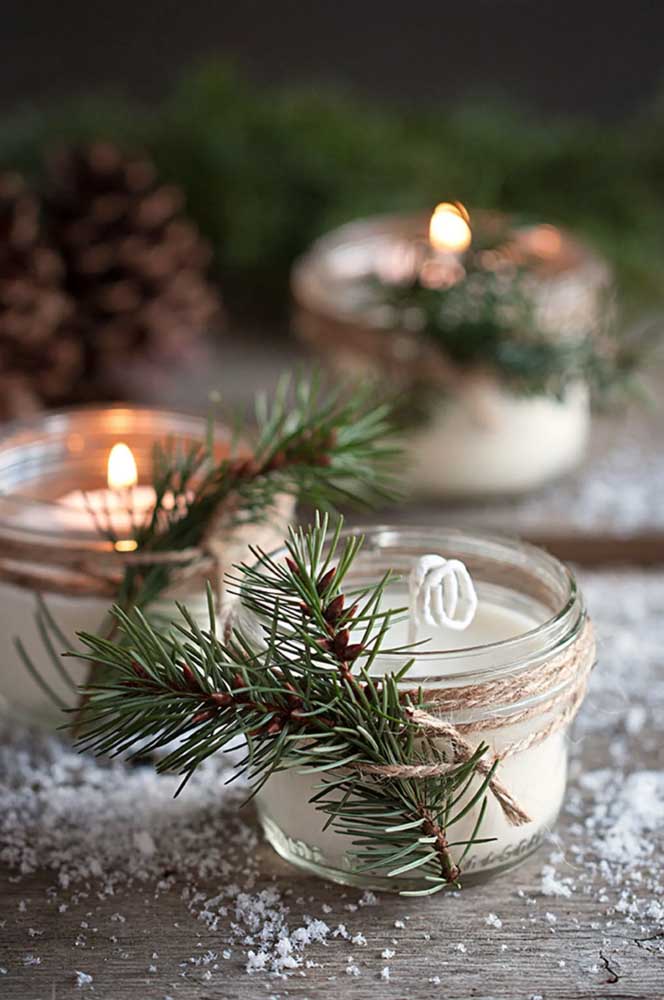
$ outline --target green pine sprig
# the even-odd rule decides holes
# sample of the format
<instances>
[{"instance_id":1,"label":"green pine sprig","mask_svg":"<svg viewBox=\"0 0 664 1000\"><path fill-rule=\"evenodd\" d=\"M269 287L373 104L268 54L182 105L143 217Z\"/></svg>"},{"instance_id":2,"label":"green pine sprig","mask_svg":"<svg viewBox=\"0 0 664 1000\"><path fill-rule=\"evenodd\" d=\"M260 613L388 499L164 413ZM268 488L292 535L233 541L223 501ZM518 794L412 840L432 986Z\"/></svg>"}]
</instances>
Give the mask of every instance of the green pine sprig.
<instances>
[{"instance_id":1,"label":"green pine sprig","mask_svg":"<svg viewBox=\"0 0 664 1000\"><path fill-rule=\"evenodd\" d=\"M262 394L255 399L256 430L252 450L216 461L212 436L181 454L174 447L156 445L153 466L153 483L157 500L149 521L134 528L133 537L140 553L183 550L200 545L214 526L264 522L280 494L289 494L298 501L331 511L339 502L369 506L395 495L394 460L399 451L390 441L389 404L376 404L369 391L361 388L345 396L338 390L323 391L319 375L295 379L283 377L271 402ZM173 568L157 565L147 570L126 569L119 604L142 607L154 602L169 585ZM252 440L251 431L241 425L236 428L238 440Z\"/></svg>"},{"instance_id":2,"label":"green pine sprig","mask_svg":"<svg viewBox=\"0 0 664 1000\"><path fill-rule=\"evenodd\" d=\"M417 279L402 286L373 282L377 298L391 309L392 327L405 330L417 320L417 333L434 345L462 371L473 368L494 372L511 391L520 395L545 395L560 399L569 387L583 379L602 399L617 389L630 391L634 374L643 367L645 355L652 349L653 338L648 330L639 338L619 336L611 324L609 303L602 309L598 324L591 328L568 331L556 338L540 327L528 272L519 268L508 278L477 266L471 253L466 262L467 274L463 280L448 288L430 288Z\"/></svg>"},{"instance_id":3,"label":"green pine sprig","mask_svg":"<svg viewBox=\"0 0 664 1000\"><path fill-rule=\"evenodd\" d=\"M217 633L211 594L209 627L203 630L183 607L176 630L159 631L138 611L115 610L120 638L111 640L87 633L79 635L86 650L84 657L109 669L86 690L87 706L80 736L80 747L106 754L165 749L157 770L177 770L185 780L211 755L244 745L244 754L234 773L247 779L253 796L275 772L310 773L316 785L310 801L322 822L347 839L352 870L381 878L418 878L412 893L430 893L458 883L463 862L473 844L478 842L492 768L480 776L476 767L488 748L481 744L470 759L429 778L377 775L376 767L441 762L441 750L415 725L408 710L425 705L423 692L405 692L402 682L412 662L405 651L401 669L383 675L371 670L389 640L390 625L406 609L382 609L382 598L390 575L364 587L342 587L361 545L361 538L342 536L340 521L329 537L327 515L317 516L313 528L290 531L282 558L255 549L255 564L239 567L235 582L242 604L260 624L259 634L250 637L237 626L229 635ZM454 839L454 826L475 807L479 813L471 837Z\"/></svg>"}]
</instances>

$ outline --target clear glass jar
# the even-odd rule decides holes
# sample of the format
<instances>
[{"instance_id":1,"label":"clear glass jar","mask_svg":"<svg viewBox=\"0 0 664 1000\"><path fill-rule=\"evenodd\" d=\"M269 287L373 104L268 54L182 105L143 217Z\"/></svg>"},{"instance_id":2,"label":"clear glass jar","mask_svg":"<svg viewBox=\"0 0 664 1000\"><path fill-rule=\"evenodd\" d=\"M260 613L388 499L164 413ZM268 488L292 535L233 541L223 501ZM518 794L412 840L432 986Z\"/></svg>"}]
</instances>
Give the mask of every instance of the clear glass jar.
<instances>
[{"instance_id":1,"label":"clear glass jar","mask_svg":"<svg viewBox=\"0 0 664 1000\"><path fill-rule=\"evenodd\" d=\"M426 399L425 413L404 427L403 443L409 463L408 487L417 495L436 497L478 497L525 493L576 468L586 451L591 419L588 385L582 380L569 385L560 398L544 394L517 394L502 380L481 365L457 367L416 330L397 328L394 312L376 297L376 277L399 284L410 271L417 248L426 244L430 213L378 215L344 225L320 237L294 265L290 283L295 305L294 326L300 338L342 378L386 380L419 410ZM600 328L612 275L605 263L569 232L549 225L512 225L509 238L527 253L538 329L554 339L572 342L582 333ZM481 233L509 220L494 213L471 212L471 224Z\"/></svg>"},{"instance_id":2,"label":"clear glass jar","mask_svg":"<svg viewBox=\"0 0 664 1000\"><path fill-rule=\"evenodd\" d=\"M572 573L554 557L530 545L497 537L443 529L373 527L364 532L365 542L345 581L348 587L378 580L389 569L403 579L385 598L393 607L408 605L406 578L415 560L429 552L464 561L472 576L479 596L479 611L468 632L450 632L445 650L428 649L414 654L414 665L403 686L411 689L420 684L429 692L446 691L510 678L534 679L534 672L575 647L588 621L583 601ZM472 848L464 863L462 883L479 880L514 867L535 851L555 822L564 797L567 769L567 690L571 696L574 677L556 678L545 689L508 702L500 699L486 708L462 710L444 718L453 724L484 722L480 735L467 737L475 745L484 740L493 756L538 731L545 736L529 748L507 757L499 766L498 777L531 819L524 825L511 827L495 798L489 793L480 836L494 839ZM267 839L282 857L299 867L341 883L386 890L421 889L424 884L406 876L397 880L355 873L347 852L350 842L332 830L322 831L324 817L308 802L316 787L313 777L286 771L273 775L257 795L258 810ZM407 657L388 654L377 657L371 673L387 673L400 667ZM478 803L454 829L455 842L470 835L478 815ZM249 633L259 625L240 602L233 621ZM396 646L406 640L399 634ZM556 720L566 723L556 729Z\"/></svg>"},{"instance_id":3,"label":"clear glass jar","mask_svg":"<svg viewBox=\"0 0 664 1000\"><path fill-rule=\"evenodd\" d=\"M9 425L0 439L0 710L24 720L52 726L66 721L57 702L71 705L76 696L46 650L36 622L37 596L40 592L66 640L73 645L76 631L97 631L103 624L116 592L108 576L122 576L122 542L115 547L82 508L67 508L61 498L83 491L104 490L107 485L107 463L111 447L121 441L130 447L137 465L139 486L151 482L152 448L157 441L184 448L205 440L207 425L205 418L147 408L120 406L85 407L48 414ZM273 523L260 529L246 529L223 536L228 548L228 566L248 556L247 541L271 547L281 541L293 506L289 498L282 498ZM208 621L204 579L196 576L177 587L159 606L159 611L176 617L173 600L183 600L202 622ZM14 639L21 638L49 692L28 672L17 652ZM230 432L220 424L214 434L219 461L229 452ZM66 669L76 684L85 680L87 665L69 659ZM104 573L95 581L95 569L104 566Z\"/></svg>"}]
</instances>

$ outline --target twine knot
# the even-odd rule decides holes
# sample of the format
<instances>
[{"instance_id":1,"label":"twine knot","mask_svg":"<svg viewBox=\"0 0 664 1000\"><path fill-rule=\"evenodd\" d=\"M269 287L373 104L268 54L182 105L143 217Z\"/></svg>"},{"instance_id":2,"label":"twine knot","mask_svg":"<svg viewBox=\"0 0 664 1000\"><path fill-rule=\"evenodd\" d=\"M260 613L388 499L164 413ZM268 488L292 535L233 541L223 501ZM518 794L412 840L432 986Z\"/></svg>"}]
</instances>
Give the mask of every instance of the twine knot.
<instances>
[{"instance_id":1,"label":"twine knot","mask_svg":"<svg viewBox=\"0 0 664 1000\"><path fill-rule=\"evenodd\" d=\"M358 771L387 779L423 779L448 774L460 765L466 763L477 752L453 725L420 709L407 707L405 711L412 723L422 730L445 739L448 759L429 763L415 764L358 764ZM489 779L488 786L510 825L519 826L531 822L531 818L520 806L504 784L494 773ZM481 757L476 764L476 771L486 778L500 759L499 755L490 762Z\"/></svg>"},{"instance_id":2,"label":"twine knot","mask_svg":"<svg viewBox=\"0 0 664 1000\"><path fill-rule=\"evenodd\" d=\"M580 707L595 660L595 643L591 623L585 619L575 640L560 653L524 676L518 674L506 679L491 681L447 691L435 689L424 693L430 705L446 712L486 708L495 710L498 705L525 699L536 703L516 706L512 711L471 722L452 723L421 708L406 705L405 712L412 724L426 734L445 741L445 759L415 764L358 764L357 770L384 779L421 779L445 775L472 758L477 751L463 733L474 733L523 724L538 716L550 716L549 721L531 730L522 738L510 743L489 760L481 756L475 766L478 774L486 778L490 775L488 786L510 826L522 826L532 819L493 770L505 758L525 751L540 743L569 724Z\"/></svg>"},{"instance_id":3,"label":"twine knot","mask_svg":"<svg viewBox=\"0 0 664 1000\"><path fill-rule=\"evenodd\" d=\"M452 760L450 766L455 767L468 761L476 751L472 746L453 725L420 709L407 707L406 712L412 722L420 728L446 740ZM507 820L513 826L519 826L531 822L531 818L517 802L502 781L493 773L490 778L488 785ZM484 777L488 777L496 763L503 758L499 754L490 761L482 757L477 761L476 771Z\"/></svg>"}]
</instances>

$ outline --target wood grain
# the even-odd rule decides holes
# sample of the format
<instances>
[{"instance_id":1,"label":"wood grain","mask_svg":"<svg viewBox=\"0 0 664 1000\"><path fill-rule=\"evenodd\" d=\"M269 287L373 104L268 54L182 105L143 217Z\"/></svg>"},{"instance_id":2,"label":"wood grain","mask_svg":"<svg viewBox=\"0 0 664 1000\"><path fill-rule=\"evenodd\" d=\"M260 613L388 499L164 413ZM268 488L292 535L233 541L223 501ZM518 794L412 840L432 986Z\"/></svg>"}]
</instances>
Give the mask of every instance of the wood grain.
<instances>
[{"instance_id":1,"label":"wood grain","mask_svg":"<svg viewBox=\"0 0 664 1000\"><path fill-rule=\"evenodd\" d=\"M157 896L151 883L101 900L93 881L63 914L50 894L54 874L41 871L17 881L10 870L0 871L0 964L9 972L0 978L1 1000L51 1000L87 996L102 1000L309 1000L436 1000L657 1000L664 998L664 925L655 919L631 921L613 910L622 890L591 871L596 849L583 824L586 806L579 806L580 775L616 764L616 774L663 767L657 717L664 702L661 646L655 640L661 633L660 607L664 589L664 574L586 574L586 589L599 636L600 670L607 676L591 696L571 746L573 760L567 809L557 828L567 860L555 862L559 875L575 878L576 889L570 898L543 896L542 869L553 849L545 846L521 868L481 886L420 901L384 895L376 906L356 908L360 892L321 882L287 866L263 843L259 850L259 878L254 891L273 885L289 895L292 928L304 914L323 918L332 928L344 922L350 934L364 933L366 948L338 939L308 947L304 957L318 964L284 980L245 973L242 947L229 944L227 921L214 933L192 916L181 896L183 881ZM638 628L651 632L640 661L644 680L634 679L631 692L620 692L625 676L620 651L634 626L634 601L644 602ZM210 949L218 953L218 968L208 979L187 961ZM664 879L662 845L643 866L644 878ZM647 720L643 729L632 731L624 721L628 704L639 706ZM75 969L93 975L93 985L80 991L75 984ZM223 887L212 877L199 886L211 896ZM581 841L590 847L582 866L572 848ZM346 974L350 955L360 969L359 977ZM40 957L40 965L27 967L22 962L31 953ZM503 922L499 929L486 923L492 912ZM380 979L383 967L390 966L390 982ZM380 956L385 947L396 951L391 959ZM618 626L623 645L611 640ZM230 945L233 955L224 961L222 951ZM119 912L126 922L112 919Z\"/></svg>"},{"instance_id":2,"label":"wood grain","mask_svg":"<svg viewBox=\"0 0 664 1000\"><path fill-rule=\"evenodd\" d=\"M664 533L656 532L641 532L633 535L585 534L574 532L566 534L550 534L541 531L535 532L525 531L524 536L525 540L544 548L565 562L572 562L580 566L596 568L609 568L630 566L637 567L653 567L664 565Z\"/></svg>"},{"instance_id":3,"label":"wood grain","mask_svg":"<svg viewBox=\"0 0 664 1000\"><path fill-rule=\"evenodd\" d=\"M608 917L595 892L577 893L569 900L542 896L541 869L548 856L546 847L519 870L484 886L420 902L384 895L379 906L349 912L359 893L313 879L289 868L264 844L260 849L260 888L274 884L291 889L293 924L304 913L323 917L332 927L343 921L351 933L364 932L368 946L354 947L337 939L308 949L306 957L320 964L286 980L246 975L238 947L208 982L187 960L209 949L220 953L225 946L223 930L214 934L190 914L180 896L181 884L156 898L152 889L136 887L111 899L99 899L93 882L78 903L61 914L49 894L54 875L42 871L18 881L10 870L0 871L0 965L9 971L0 977L1 1000L52 1000L88 996L101 1000L292 1000L432 1000L530 1000L664 1000L664 928L647 928ZM620 535L604 524L596 534L573 531L562 510L556 519L524 534L568 562L597 567L664 565L664 535L644 525L631 535ZM229 390L231 402L243 402L257 383L268 385L291 359L279 347L266 354L264 341L240 345L237 339L224 346L224 358L205 373L205 378L182 376L171 403L187 409L219 383ZM611 727L604 735L575 745L576 771L607 766L611 758ZM371 519L431 524L444 518L439 506L413 505ZM662 767L658 753L644 746L660 745L652 732L650 742L640 738L631 741L632 767ZM93 975L92 986L80 990L75 983L75 969ZM559 826L564 843L579 820L567 816ZM358 978L345 973L350 954L361 970ZM492 911L503 921L500 930L486 924L486 918ZM31 953L41 957L39 966L24 966L24 958ZM389 983L379 977L385 965L392 971ZM220 888L212 878L204 887L211 894ZM380 957L386 946L396 951L390 960ZM124 924L111 919L118 911L127 918ZM545 919L549 910L557 917L554 924ZM150 402L150 385L143 393Z\"/></svg>"},{"instance_id":4,"label":"wood grain","mask_svg":"<svg viewBox=\"0 0 664 1000\"><path fill-rule=\"evenodd\" d=\"M85 995L105 1000L251 1000L273 996L290 1000L336 1000L341 997L357 1000L426 1000L437 997L453 1000L523 1000L539 995L548 1000L658 1000L664 996L664 960L655 941L642 940L638 925L628 938L621 924L613 935L598 927L598 904L594 899L551 900L541 896L538 887L543 856L535 857L519 871L458 895L416 901L383 895L378 906L351 913L344 909L359 893L314 880L290 869L265 846L261 850L262 889L276 879L281 886L288 884L305 905L293 903L293 914L320 913L323 902L333 908L324 918L333 925L343 921L352 933L364 932L368 946L359 948L340 941L309 948L306 955L321 966L285 980L247 975L237 951L207 983L196 968L183 969L182 963L208 949L220 950L219 934L209 932L189 914L176 889L156 900L151 893L138 891L101 902L94 897L94 885L88 898L61 915L46 898L51 877L37 874L19 884L0 878L1 918L6 920L0 954L11 972L0 981L2 1000L52 1000ZM93 975L94 991L76 989L74 972L79 969ZM22 957L31 952L41 957L39 967L22 968ZM504 923L499 931L487 925L484 918L493 911ZM361 970L358 978L345 973L350 954ZM542 914L555 910L557 924L549 925ZM85 946L75 946L85 919ZM386 946L397 952L389 961L380 957ZM381 980L380 971L389 965L391 982ZM127 923L112 922L111 916L120 911ZM29 926L42 932L38 938L29 937ZM27 902L25 913L17 912L21 899ZM404 930L393 926L396 920L404 921ZM212 880L206 888L214 895L215 885ZM153 961L159 971L147 973ZM429 981L440 976L439 986Z\"/></svg>"}]
</instances>

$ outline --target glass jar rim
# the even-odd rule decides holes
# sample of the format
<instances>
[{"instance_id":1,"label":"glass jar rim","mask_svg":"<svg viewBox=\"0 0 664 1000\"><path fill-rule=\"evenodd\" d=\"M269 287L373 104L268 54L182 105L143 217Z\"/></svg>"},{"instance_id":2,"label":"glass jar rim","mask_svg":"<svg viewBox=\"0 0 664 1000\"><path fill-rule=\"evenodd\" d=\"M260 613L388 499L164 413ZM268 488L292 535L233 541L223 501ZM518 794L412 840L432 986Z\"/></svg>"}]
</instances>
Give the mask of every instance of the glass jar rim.
<instances>
[{"instance_id":1,"label":"glass jar rim","mask_svg":"<svg viewBox=\"0 0 664 1000\"><path fill-rule=\"evenodd\" d=\"M422 211L380 213L346 222L318 237L294 263L291 273L291 287L296 303L338 320L348 316L330 284L330 274L340 281L357 280L358 273L336 273L333 258L339 252L384 240L391 237L426 240L431 213L431 208ZM558 257L562 264L547 274L548 280L566 280L581 269L591 282L602 284L607 280L607 267L590 246L563 226L555 225L561 242ZM546 223L541 220L520 219L512 214L488 210L475 209L471 207L471 218L480 226L484 223L500 220L506 223L514 234L526 234ZM545 260L546 266L551 270L552 259Z\"/></svg>"},{"instance_id":2,"label":"glass jar rim","mask_svg":"<svg viewBox=\"0 0 664 1000\"><path fill-rule=\"evenodd\" d=\"M125 440L132 446L132 435L142 435L155 441L167 440L169 436L204 441L208 425L206 416L140 404L118 402L105 404L87 404L47 411L9 422L0 435L0 537L20 535L35 542L56 540L59 545L69 543L104 549L110 548L108 540L95 531L68 526L46 527L26 523L21 512L32 511L36 521L42 516L45 524L60 508L59 493L50 498L31 497L20 489L4 487L3 478L9 478L14 458L32 449L44 458L48 447L65 446L68 437L80 439L79 454L83 455L87 446L85 436L107 439L109 450L113 442ZM222 422L214 421L214 439L221 445L230 445L231 434ZM78 485L72 481L63 492L75 491Z\"/></svg>"},{"instance_id":3,"label":"glass jar rim","mask_svg":"<svg viewBox=\"0 0 664 1000\"><path fill-rule=\"evenodd\" d=\"M535 661L540 662L567 648L579 635L587 616L584 601L573 572L566 564L540 547L508 535L455 526L435 527L411 524L372 524L365 527L347 528L341 532L341 539L361 535L364 541L358 557L367 551L367 542L376 544L379 539L400 539L402 545L424 539L432 543L429 551L437 549L437 538L450 538L461 543L470 543L490 550L522 556L522 565L531 564L541 572L549 572L561 585L563 596L558 607L548 617L533 628L509 638L483 644L445 650L427 649L410 649L403 652L379 652L380 659L397 669L408 658L421 665L431 663L431 677L445 677L445 681L469 683L473 676L484 679ZM492 664L454 673L445 671L444 664L462 659L468 662L491 653ZM283 546L267 554L277 561L287 555L287 547ZM434 667L435 660L440 666Z\"/></svg>"}]
</instances>

